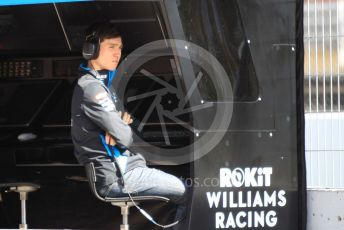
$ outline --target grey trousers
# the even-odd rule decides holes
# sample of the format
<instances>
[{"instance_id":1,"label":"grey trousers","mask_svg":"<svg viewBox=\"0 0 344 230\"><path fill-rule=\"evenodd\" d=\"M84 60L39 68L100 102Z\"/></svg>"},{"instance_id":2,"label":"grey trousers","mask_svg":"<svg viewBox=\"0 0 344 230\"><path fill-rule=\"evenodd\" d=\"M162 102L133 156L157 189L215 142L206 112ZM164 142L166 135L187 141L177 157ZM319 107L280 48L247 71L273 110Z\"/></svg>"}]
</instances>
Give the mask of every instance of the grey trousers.
<instances>
[{"instance_id":1,"label":"grey trousers","mask_svg":"<svg viewBox=\"0 0 344 230\"><path fill-rule=\"evenodd\" d=\"M123 175L124 183L124 187L117 183L112 184L107 192L106 197L112 198L124 196L128 196L128 192L133 196L140 196L144 195L151 196L159 196L168 197L172 203L177 204L177 208L174 220L179 220L185 217L187 209L187 191L185 186L183 182L178 178L173 175L169 174L157 169L153 168L143 167L139 167L127 172ZM177 226L170 229L178 229L178 224Z\"/></svg>"},{"instance_id":2,"label":"grey trousers","mask_svg":"<svg viewBox=\"0 0 344 230\"><path fill-rule=\"evenodd\" d=\"M141 195L162 196L170 198L171 201L175 203L179 203L179 200L182 199L186 190L184 185L182 181L176 177L170 174L164 172L160 170L153 168L143 167L139 167L127 172L123 175L124 183L124 187L116 183L111 185L107 194L106 193L106 197L114 197L127 196L127 192L133 195Z\"/></svg>"}]
</instances>

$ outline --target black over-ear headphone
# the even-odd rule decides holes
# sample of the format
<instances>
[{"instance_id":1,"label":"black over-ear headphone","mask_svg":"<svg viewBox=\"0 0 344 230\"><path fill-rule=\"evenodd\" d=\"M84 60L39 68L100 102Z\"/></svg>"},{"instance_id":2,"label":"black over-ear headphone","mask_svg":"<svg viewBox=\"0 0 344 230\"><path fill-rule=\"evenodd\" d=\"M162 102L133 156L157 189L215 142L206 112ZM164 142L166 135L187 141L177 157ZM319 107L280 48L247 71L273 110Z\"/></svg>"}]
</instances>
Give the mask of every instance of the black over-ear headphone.
<instances>
[{"instance_id":1,"label":"black over-ear headphone","mask_svg":"<svg viewBox=\"0 0 344 230\"><path fill-rule=\"evenodd\" d=\"M87 60L96 59L99 55L100 43L100 39L98 35L97 31L93 31L91 34L87 35L85 41L83 45L82 53L83 57Z\"/></svg>"}]
</instances>

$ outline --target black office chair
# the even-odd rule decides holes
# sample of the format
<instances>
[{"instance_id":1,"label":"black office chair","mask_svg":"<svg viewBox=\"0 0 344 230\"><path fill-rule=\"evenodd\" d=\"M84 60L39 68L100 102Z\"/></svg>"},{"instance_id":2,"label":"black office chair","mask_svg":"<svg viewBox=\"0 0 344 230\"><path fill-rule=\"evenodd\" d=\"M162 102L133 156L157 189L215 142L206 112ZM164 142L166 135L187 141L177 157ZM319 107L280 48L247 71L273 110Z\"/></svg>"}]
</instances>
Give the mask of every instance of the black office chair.
<instances>
[{"instance_id":1,"label":"black office chair","mask_svg":"<svg viewBox=\"0 0 344 230\"><path fill-rule=\"evenodd\" d=\"M130 197L108 198L104 198L100 196L97 192L95 184L96 180L94 164L92 162L85 165L87 178L92 192L98 199L102 201L111 203L113 205L121 208L122 221L122 225L120 226L120 230L129 230L129 224L128 220L129 212L129 208L135 205L134 202L139 205L139 202L146 201L161 201L168 202L169 200L168 198L159 196L132 196L131 200Z\"/></svg>"},{"instance_id":2,"label":"black office chair","mask_svg":"<svg viewBox=\"0 0 344 230\"><path fill-rule=\"evenodd\" d=\"M26 201L28 198L28 193L31 192L35 191L41 187L38 184L22 182L16 182L12 183L0 183L0 202L1 200L1 192L18 192L21 203L21 224L19 225L19 229L27 229L26 216Z\"/></svg>"}]
</instances>

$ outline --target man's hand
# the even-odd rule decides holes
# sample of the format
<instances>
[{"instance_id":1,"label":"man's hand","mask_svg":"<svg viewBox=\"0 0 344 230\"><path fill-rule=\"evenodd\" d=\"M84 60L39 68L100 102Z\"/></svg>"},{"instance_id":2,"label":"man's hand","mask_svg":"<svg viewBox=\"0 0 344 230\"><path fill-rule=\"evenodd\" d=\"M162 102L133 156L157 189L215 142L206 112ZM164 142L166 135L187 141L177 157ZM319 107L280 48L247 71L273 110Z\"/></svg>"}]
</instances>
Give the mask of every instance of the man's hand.
<instances>
[{"instance_id":1,"label":"man's hand","mask_svg":"<svg viewBox=\"0 0 344 230\"><path fill-rule=\"evenodd\" d=\"M116 144L116 143L115 139L111 136L112 135L107 132L106 133L105 140L106 140L106 144L110 145L111 146L115 146Z\"/></svg>"},{"instance_id":2,"label":"man's hand","mask_svg":"<svg viewBox=\"0 0 344 230\"><path fill-rule=\"evenodd\" d=\"M133 118L132 120L131 115L126 112L125 111L122 117L122 112L120 112L120 116L121 116L123 121L127 124L129 125L130 124L133 122Z\"/></svg>"},{"instance_id":3,"label":"man's hand","mask_svg":"<svg viewBox=\"0 0 344 230\"><path fill-rule=\"evenodd\" d=\"M133 118L132 120L131 115L126 112L125 111L122 117L122 112L119 112L119 114L122 119L125 123L129 125L130 124L133 122ZM106 144L107 144L111 146L115 146L117 144L114 138L112 137L110 133L106 132L105 138Z\"/></svg>"}]
</instances>

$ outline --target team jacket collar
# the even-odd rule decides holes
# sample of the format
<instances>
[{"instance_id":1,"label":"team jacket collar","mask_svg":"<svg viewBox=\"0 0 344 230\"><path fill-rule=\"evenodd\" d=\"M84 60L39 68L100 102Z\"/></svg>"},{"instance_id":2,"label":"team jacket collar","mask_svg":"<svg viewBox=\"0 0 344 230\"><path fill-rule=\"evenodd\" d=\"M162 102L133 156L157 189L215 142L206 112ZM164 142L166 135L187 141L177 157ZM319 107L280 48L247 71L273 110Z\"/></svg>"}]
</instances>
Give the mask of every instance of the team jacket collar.
<instances>
[{"instance_id":1,"label":"team jacket collar","mask_svg":"<svg viewBox=\"0 0 344 230\"><path fill-rule=\"evenodd\" d=\"M116 69L111 71L107 70L99 70L97 71L92 69L88 67L84 64L82 64L81 63L80 68L82 72L86 72L90 74L94 77L99 80L108 87L110 87L112 81L115 76L116 72Z\"/></svg>"}]
</instances>

